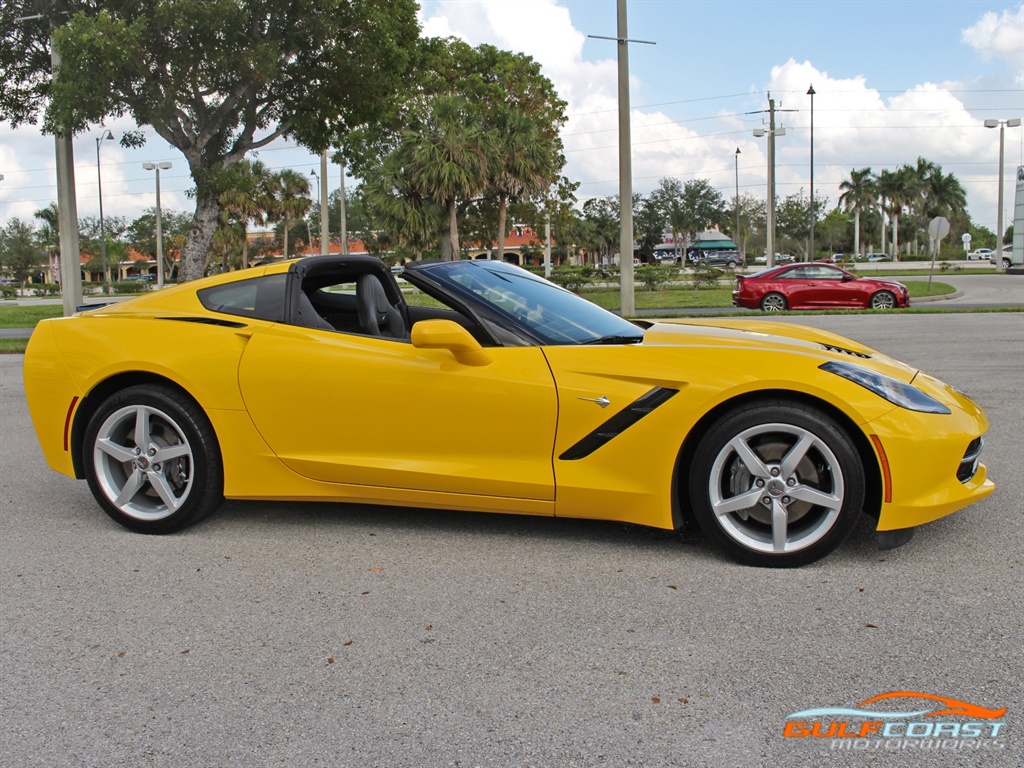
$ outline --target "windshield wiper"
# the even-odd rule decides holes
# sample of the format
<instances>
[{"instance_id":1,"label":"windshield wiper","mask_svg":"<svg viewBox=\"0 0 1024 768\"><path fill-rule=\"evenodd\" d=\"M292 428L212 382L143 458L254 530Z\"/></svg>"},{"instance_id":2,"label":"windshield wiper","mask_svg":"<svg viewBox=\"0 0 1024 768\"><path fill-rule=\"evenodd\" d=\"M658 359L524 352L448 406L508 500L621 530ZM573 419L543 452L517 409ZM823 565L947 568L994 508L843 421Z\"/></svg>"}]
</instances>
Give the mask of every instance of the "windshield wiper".
<instances>
[{"instance_id":1,"label":"windshield wiper","mask_svg":"<svg viewBox=\"0 0 1024 768\"><path fill-rule=\"evenodd\" d=\"M643 342L643 334L637 335L613 335L615 334L594 338L580 343L584 345L605 344L633 344Z\"/></svg>"}]
</instances>

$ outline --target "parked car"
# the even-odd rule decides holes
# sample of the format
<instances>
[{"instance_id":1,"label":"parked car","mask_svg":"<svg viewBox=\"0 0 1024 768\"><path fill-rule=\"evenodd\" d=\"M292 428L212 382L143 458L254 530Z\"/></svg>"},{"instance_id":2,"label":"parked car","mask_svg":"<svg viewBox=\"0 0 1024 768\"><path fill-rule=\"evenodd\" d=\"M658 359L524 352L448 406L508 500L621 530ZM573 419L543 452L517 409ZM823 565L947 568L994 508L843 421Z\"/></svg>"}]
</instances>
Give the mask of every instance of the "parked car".
<instances>
[{"instance_id":1,"label":"parked car","mask_svg":"<svg viewBox=\"0 0 1024 768\"><path fill-rule=\"evenodd\" d=\"M889 255L885 253L868 253L866 256L866 262L884 262L892 260Z\"/></svg>"},{"instance_id":2,"label":"parked car","mask_svg":"<svg viewBox=\"0 0 1024 768\"><path fill-rule=\"evenodd\" d=\"M967 254L967 260L991 260L994 254L994 250L989 248L980 248Z\"/></svg>"},{"instance_id":3,"label":"parked car","mask_svg":"<svg viewBox=\"0 0 1024 768\"><path fill-rule=\"evenodd\" d=\"M86 480L100 507L118 524L144 534L168 534L200 522L229 498L333 501L610 520L672 530L695 525L738 561L761 566L797 566L821 558L841 544L868 513L884 547L906 543L914 528L988 497L995 488L979 458L988 422L980 407L942 383L857 342L809 327L756 320L689 318L679 324L630 322L521 268L498 261L417 261L406 264L402 277L437 300L435 307L410 306L387 265L372 256L317 256L199 279L70 317L41 320L29 342L23 365L27 404L46 460L55 471ZM145 344L111 342L145 337Z\"/></svg>"},{"instance_id":4,"label":"parked car","mask_svg":"<svg viewBox=\"0 0 1024 768\"><path fill-rule=\"evenodd\" d=\"M909 306L909 294L905 286L898 282L857 276L840 268L823 263L785 265L771 268L746 277L737 276L737 288L733 293L733 303L737 306L771 312L793 309L833 308L857 308L890 309Z\"/></svg>"},{"instance_id":5,"label":"parked car","mask_svg":"<svg viewBox=\"0 0 1024 768\"><path fill-rule=\"evenodd\" d=\"M744 264L744 255L736 249L714 249L706 250L694 247L687 252L688 261L693 265L738 267Z\"/></svg>"},{"instance_id":6,"label":"parked car","mask_svg":"<svg viewBox=\"0 0 1024 768\"><path fill-rule=\"evenodd\" d=\"M792 255L775 253L773 263L775 265L794 262L794 258ZM767 254L754 258L755 263L762 264L767 264Z\"/></svg>"}]
</instances>

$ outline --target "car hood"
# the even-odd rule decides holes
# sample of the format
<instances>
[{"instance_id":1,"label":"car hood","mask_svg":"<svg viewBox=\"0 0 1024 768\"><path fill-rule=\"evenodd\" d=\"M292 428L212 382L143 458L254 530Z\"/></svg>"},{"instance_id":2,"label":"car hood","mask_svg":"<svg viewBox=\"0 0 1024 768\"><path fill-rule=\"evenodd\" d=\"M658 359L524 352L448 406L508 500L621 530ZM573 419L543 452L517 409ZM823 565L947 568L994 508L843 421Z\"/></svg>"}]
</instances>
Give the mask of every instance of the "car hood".
<instances>
[{"instance_id":1,"label":"car hood","mask_svg":"<svg viewBox=\"0 0 1024 768\"><path fill-rule=\"evenodd\" d=\"M848 338L811 327L778 321L717 319L689 319L656 323L646 330L643 342L645 346L665 345L706 348L710 347L766 350L819 357L822 361L841 360L866 367L907 383L913 382L918 370Z\"/></svg>"}]
</instances>

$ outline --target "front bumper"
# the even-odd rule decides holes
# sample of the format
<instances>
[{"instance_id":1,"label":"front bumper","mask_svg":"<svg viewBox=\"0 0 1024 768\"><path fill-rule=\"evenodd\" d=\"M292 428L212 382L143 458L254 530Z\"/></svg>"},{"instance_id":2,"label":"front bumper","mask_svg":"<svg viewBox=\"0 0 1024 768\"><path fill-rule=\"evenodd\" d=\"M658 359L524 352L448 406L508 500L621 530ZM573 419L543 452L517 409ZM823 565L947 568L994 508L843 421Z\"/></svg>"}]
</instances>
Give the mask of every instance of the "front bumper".
<instances>
[{"instance_id":1,"label":"front bumper","mask_svg":"<svg viewBox=\"0 0 1024 768\"><path fill-rule=\"evenodd\" d=\"M925 414L898 408L868 423L865 429L872 441L883 473L883 498L877 528L880 532L914 527L941 518L989 496L995 489L995 483L988 478L986 466L980 462L980 437L987 431L988 421L981 409L969 399L933 378L920 373L913 384L950 407L951 414Z\"/></svg>"}]
</instances>

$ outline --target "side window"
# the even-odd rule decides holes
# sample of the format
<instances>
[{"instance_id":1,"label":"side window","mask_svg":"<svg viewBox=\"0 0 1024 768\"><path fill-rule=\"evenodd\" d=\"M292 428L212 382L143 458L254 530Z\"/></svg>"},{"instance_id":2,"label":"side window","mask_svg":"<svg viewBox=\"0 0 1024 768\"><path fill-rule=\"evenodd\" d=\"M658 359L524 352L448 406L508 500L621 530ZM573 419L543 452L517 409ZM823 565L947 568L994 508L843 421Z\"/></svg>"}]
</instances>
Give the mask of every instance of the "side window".
<instances>
[{"instance_id":1,"label":"side window","mask_svg":"<svg viewBox=\"0 0 1024 768\"><path fill-rule=\"evenodd\" d=\"M259 277L200 290L198 296L201 303L208 310L227 314L276 322L283 321L286 273Z\"/></svg>"}]
</instances>

